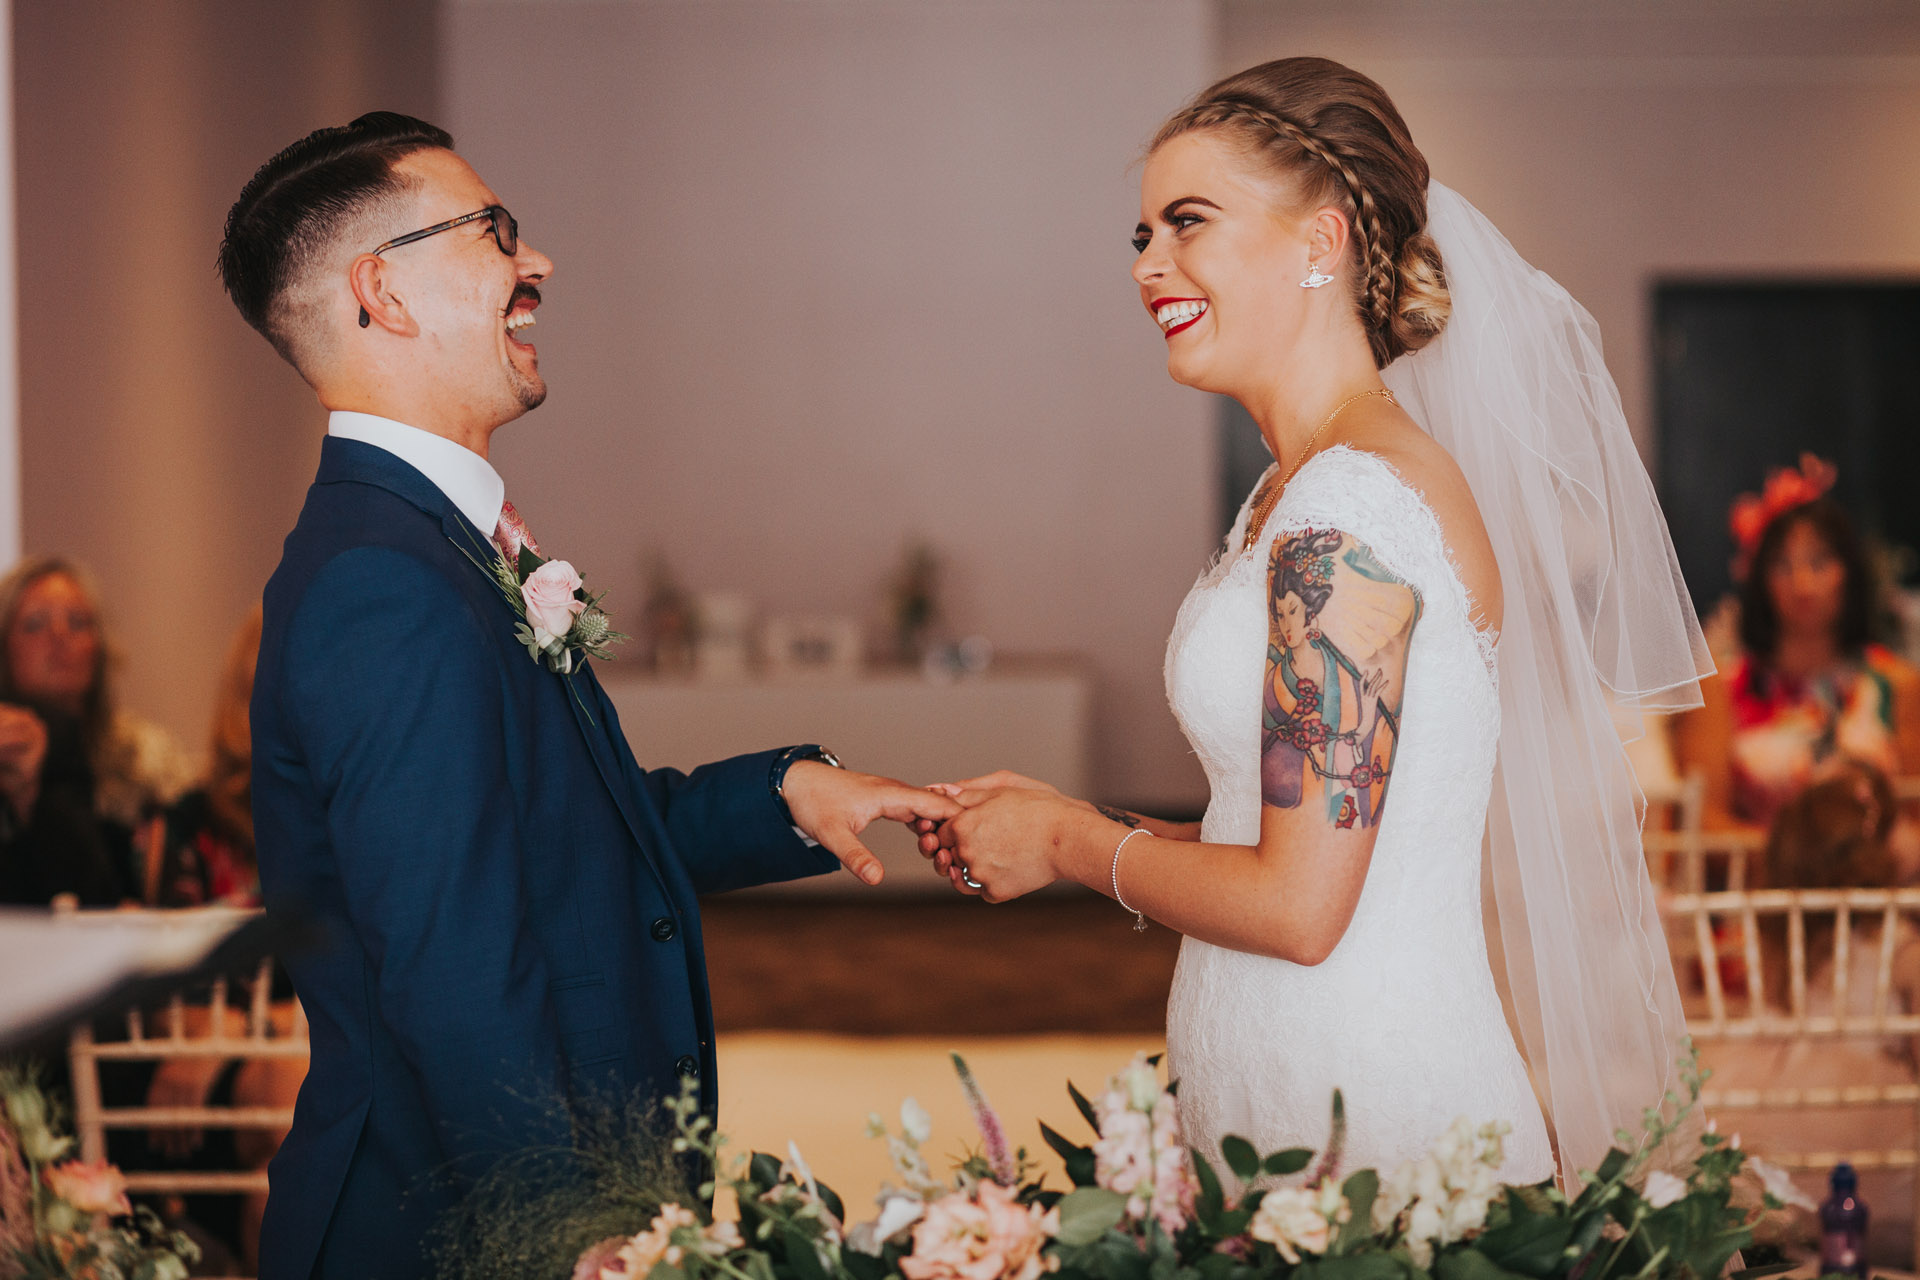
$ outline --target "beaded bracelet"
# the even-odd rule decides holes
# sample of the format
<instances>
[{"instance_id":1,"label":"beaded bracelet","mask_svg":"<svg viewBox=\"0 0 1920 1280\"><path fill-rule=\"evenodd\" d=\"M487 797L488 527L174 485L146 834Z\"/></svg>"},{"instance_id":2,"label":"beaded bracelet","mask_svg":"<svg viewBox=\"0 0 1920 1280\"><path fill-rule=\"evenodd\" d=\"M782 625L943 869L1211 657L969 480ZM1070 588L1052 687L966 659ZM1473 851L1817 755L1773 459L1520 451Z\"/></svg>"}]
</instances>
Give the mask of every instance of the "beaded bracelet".
<instances>
[{"instance_id":1,"label":"beaded bracelet","mask_svg":"<svg viewBox=\"0 0 1920 1280\"><path fill-rule=\"evenodd\" d=\"M1127 904L1121 894L1118 879L1118 867L1121 853L1127 842L1136 836L1147 834L1144 828L1136 828L1128 832L1119 842L1114 851L1110 871L1110 878L1114 899L1124 909L1135 914L1135 922L1133 927L1136 932L1144 932L1148 926L1147 921L1143 913Z\"/></svg>"}]
</instances>

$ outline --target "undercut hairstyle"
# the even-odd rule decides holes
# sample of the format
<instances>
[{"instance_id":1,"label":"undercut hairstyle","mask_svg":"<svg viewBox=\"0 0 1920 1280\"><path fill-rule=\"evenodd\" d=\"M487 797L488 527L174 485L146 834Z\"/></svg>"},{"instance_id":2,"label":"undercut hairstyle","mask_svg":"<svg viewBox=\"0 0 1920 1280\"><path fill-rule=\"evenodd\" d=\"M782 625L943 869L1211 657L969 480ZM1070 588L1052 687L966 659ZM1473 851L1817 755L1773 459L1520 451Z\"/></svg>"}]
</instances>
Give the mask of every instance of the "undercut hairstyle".
<instances>
[{"instance_id":1,"label":"undercut hairstyle","mask_svg":"<svg viewBox=\"0 0 1920 1280\"><path fill-rule=\"evenodd\" d=\"M1766 667L1773 662L1783 626L1766 580L1785 549L1787 537L1798 525L1807 525L1843 566L1844 586L1834 641L1842 654L1856 659L1875 638L1878 619L1877 577L1865 542L1845 509L1832 498L1823 497L1781 513L1766 527L1752 555L1740 599L1740 638L1745 652Z\"/></svg>"},{"instance_id":2,"label":"undercut hairstyle","mask_svg":"<svg viewBox=\"0 0 1920 1280\"><path fill-rule=\"evenodd\" d=\"M1159 129L1148 151L1189 132L1217 132L1231 138L1265 166L1293 181L1296 212L1330 204L1345 213L1351 227L1351 294L1378 368L1429 343L1445 328L1452 306L1441 255L1427 228L1428 164L1385 90L1365 75L1323 57L1293 57L1261 64L1217 82L1176 113Z\"/></svg>"},{"instance_id":3,"label":"undercut hairstyle","mask_svg":"<svg viewBox=\"0 0 1920 1280\"><path fill-rule=\"evenodd\" d=\"M396 161L422 149L452 149L451 134L425 121L395 112L378 111L365 114L346 125L319 129L280 151L255 172L228 213L217 266L224 286L243 318L269 341L283 358L305 374L321 330L325 300L313 272L327 263L350 235L361 252L407 228L390 229L400 204L414 185L393 171Z\"/></svg>"}]
</instances>

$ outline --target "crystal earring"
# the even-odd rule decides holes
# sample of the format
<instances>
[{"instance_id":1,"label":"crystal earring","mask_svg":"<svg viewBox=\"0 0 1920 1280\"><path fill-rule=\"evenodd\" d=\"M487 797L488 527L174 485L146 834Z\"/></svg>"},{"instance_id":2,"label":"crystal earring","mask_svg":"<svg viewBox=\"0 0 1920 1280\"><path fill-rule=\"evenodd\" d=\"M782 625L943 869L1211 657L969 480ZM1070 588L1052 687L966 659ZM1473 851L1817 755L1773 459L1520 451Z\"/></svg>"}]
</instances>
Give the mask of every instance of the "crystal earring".
<instances>
[{"instance_id":1,"label":"crystal earring","mask_svg":"<svg viewBox=\"0 0 1920 1280\"><path fill-rule=\"evenodd\" d=\"M1321 273L1316 262L1310 262L1308 277L1300 282L1300 288L1316 289L1332 282L1333 277Z\"/></svg>"}]
</instances>

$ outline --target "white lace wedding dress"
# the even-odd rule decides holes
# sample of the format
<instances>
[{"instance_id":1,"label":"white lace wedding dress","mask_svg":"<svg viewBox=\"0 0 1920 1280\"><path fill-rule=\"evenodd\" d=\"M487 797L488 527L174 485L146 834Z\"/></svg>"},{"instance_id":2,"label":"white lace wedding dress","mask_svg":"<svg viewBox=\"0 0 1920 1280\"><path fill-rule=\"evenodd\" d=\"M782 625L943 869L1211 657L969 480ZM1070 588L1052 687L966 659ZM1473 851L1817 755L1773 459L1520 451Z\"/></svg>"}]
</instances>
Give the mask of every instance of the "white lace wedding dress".
<instances>
[{"instance_id":1,"label":"white lace wedding dress","mask_svg":"<svg viewBox=\"0 0 1920 1280\"><path fill-rule=\"evenodd\" d=\"M1349 1124L1343 1170L1374 1167L1385 1173L1424 1153L1456 1117L1510 1122L1503 1179L1529 1183L1554 1171L1545 1124L1499 1002L1483 935L1480 881L1482 842L1501 722L1491 644L1472 623L1469 600L1431 510L1385 461L1369 453L1334 446L1311 459L1292 481L1254 548L1238 555L1249 514L1244 506L1219 561L1204 574L1181 606L1165 659L1168 697L1210 780L1211 798L1201 829L1205 842L1257 844L1261 820L1259 733L1268 636L1266 568L1275 534L1308 526L1339 529L1361 541L1417 592L1423 606L1410 646L1397 759L1363 892L1344 938L1323 964L1309 967L1184 939L1168 1005L1169 1057L1189 1143L1213 1156L1223 1135L1238 1134L1263 1151L1325 1145L1333 1090L1343 1090Z\"/></svg>"}]
</instances>

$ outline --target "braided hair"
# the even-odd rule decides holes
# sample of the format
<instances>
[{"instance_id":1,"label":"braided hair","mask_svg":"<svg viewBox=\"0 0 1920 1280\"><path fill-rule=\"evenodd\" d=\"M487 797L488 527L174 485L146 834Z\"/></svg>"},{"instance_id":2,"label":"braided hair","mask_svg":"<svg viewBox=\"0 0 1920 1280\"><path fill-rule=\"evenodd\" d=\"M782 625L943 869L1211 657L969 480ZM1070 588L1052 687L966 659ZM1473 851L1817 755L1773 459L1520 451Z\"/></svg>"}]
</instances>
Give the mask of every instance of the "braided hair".
<instances>
[{"instance_id":1,"label":"braided hair","mask_svg":"<svg viewBox=\"0 0 1920 1280\"><path fill-rule=\"evenodd\" d=\"M1351 291L1378 368L1434 339L1444 327L1451 307L1439 252L1426 230L1429 168L1384 89L1370 79L1332 60L1300 56L1262 64L1216 83L1166 122L1153 140L1152 149L1186 133L1217 130L1233 135L1273 166L1297 179L1301 205L1332 204L1349 216L1356 259Z\"/></svg>"}]
</instances>

